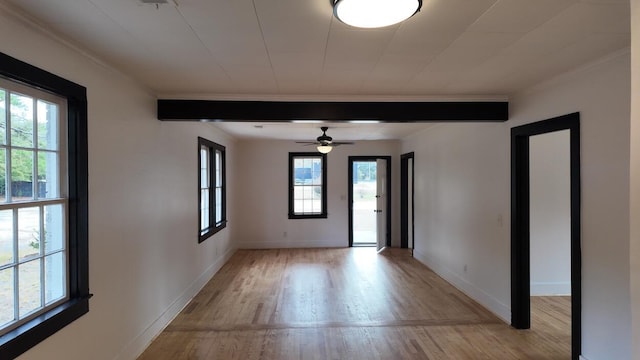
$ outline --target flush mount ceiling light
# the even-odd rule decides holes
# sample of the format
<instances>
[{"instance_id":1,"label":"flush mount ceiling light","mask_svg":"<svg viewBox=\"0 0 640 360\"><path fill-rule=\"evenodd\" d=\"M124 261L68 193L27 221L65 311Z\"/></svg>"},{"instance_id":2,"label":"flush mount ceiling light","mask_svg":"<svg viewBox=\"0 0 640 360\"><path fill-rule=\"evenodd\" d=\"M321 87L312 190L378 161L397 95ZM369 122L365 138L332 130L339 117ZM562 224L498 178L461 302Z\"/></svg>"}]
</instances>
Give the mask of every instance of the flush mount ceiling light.
<instances>
[{"instance_id":1,"label":"flush mount ceiling light","mask_svg":"<svg viewBox=\"0 0 640 360\"><path fill-rule=\"evenodd\" d=\"M333 0L334 14L338 19L344 23L355 27L366 28L376 28L389 26L403 21L409 18L419 11L422 4L422 0Z\"/></svg>"}]
</instances>

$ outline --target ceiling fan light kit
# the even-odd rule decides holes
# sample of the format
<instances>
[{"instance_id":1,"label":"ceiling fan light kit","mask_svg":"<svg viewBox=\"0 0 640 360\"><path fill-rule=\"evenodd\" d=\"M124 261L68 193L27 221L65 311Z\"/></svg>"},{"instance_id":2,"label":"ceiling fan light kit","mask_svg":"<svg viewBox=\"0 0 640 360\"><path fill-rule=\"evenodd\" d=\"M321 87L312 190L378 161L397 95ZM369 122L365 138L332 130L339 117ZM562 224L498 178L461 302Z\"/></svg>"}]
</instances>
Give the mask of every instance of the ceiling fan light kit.
<instances>
[{"instance_id":1,"label":"ceiling fan light kit","mask_svg":"<svg viewBox=\"0 0 640 360\"><path fill-rule=\"evenodd\" d=\"M332 150L332 146L328 145L319 145L318 144L317 149L320 153L326 154L328 153Z\"/></svg>"},{"instance_id":2,"label":"ceiling fan light kit","mask_svg":"<svg viewBox=\"0 0 640 360\"><path fill-rule=\"evenodd\" d=\"M384 27L396 24L406 20L411 17L421 9L422 4L422 0L332 0L333 4L335 17L345 24L356 27L363 28L377 28Z\"/></svg>"}]
</instances>

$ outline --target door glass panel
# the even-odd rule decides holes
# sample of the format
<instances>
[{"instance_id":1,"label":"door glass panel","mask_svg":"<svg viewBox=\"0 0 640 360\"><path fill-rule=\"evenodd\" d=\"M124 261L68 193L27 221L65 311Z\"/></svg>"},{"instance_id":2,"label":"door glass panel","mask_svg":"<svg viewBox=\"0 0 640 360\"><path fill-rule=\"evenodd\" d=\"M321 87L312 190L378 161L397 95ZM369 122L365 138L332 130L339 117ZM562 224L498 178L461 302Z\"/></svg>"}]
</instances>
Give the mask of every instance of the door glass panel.
<instances>
[{"instance_id":1,"label":"door glass panel","mask_svg":"<svg viewBox=\"0 0 640 360\"><path fill-rule=\"evenodd\" d=\"M377 239L376 220L376 172L377 170L375 161L357 161L353 163L353 181L352 185L353 195L352 213L353 219L353 243L357 245L360 244L375 244Z\"/></svg>"}]
</instances>

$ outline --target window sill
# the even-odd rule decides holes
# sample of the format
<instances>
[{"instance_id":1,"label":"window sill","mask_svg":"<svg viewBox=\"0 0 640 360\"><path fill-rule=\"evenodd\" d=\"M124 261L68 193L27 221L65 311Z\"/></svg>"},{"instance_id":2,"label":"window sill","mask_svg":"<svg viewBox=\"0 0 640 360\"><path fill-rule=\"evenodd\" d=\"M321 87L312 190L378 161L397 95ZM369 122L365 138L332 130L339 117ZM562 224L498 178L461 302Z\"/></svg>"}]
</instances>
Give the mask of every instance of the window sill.
<instances>
[{"instance_id":1,"label":"window sill","mask_svg":"<svg viewBox=\"0 0 640 360\"><path fill-rule=\"evenodd\" d=\"M0 337L0 358L5 359L13 359L25 352L43 340L52 335L89 311L89 297L72 299L18 327Z\"/></svg>"},{"instance_id":2,"label":"window sill","mask_svg":"<svg viewBox=\"0 0 640 360\"><path fill-rule=\"evenodd\" d=\"M198 242L201 243L218 232L225 228L226 228L227 220L225 220L215 225L217 226L210 228L206 231L207 232L199 234Z\"/></svg>"},{"instance_id":3,"label":"window sill","mask_svg":"<svg viewBox=\"0 0 640 360\"><path fill-rule=\"evenodd\" d=\"M289 219L325 219L328 217L327 214L289 214Z\"/></svg>"}]
</instances>

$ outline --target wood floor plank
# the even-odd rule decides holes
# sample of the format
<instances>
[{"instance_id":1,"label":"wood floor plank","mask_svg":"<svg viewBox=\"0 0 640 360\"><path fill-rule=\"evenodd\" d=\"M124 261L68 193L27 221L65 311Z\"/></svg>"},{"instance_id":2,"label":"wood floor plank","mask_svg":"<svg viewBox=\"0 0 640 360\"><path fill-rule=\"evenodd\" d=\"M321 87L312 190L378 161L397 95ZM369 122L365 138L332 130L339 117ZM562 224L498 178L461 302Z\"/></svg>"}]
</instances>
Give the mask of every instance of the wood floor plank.
<instances>
[{"instance_id":1,"label":"wood floor plank","mask_svg":"<svg viewBox=\"0 0 640 360\"><path fill-rule=\"evenodd\" d=\"M570 327L567 323L570 300L564 299L532 299L532 309L541 309L532 316L533 329L525 331L514 330L403 251L389 250L379 255L371 248L335 249L242 250L237 252L192 301L153 342L139 359L360 359L570 359Z\"/></svg>"}]
</instances>

